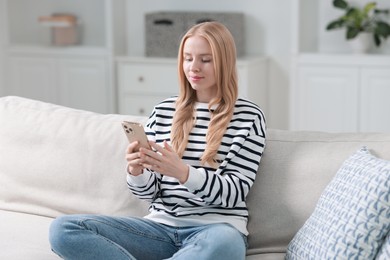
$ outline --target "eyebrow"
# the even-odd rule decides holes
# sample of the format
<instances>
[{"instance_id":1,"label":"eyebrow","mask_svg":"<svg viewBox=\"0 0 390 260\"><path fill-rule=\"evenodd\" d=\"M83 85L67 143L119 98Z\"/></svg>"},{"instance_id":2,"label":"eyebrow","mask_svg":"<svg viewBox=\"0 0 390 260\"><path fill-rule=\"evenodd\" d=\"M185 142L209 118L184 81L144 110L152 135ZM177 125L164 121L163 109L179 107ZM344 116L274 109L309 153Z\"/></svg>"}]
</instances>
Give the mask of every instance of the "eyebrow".
<instances>
[{"instance_id":1,"label":"eyebrow","mask_svg":"<svg viewBox=\"0 0 390 260\"><path fill-rule=\"evenodd\" d=\"M212 56L212 54L210 53L206 53L197 55L198 56ZM184 52L184 53L182 54L191 56L192 54Z\"/></svg>"}]
</instances>

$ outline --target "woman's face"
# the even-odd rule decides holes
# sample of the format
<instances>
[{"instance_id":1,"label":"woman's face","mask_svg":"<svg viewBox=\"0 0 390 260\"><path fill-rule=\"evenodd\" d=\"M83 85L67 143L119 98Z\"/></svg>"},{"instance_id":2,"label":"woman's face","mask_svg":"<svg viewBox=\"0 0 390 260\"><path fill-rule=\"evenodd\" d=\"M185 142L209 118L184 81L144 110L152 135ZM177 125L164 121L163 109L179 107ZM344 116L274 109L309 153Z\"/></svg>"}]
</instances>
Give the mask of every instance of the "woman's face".
<instances>
[{"instance_id":1,"label":"woman's face","mask_svg":"<svg viewBox=\"0 0 390 260\"><path fill-rule=\"evenodd\" d=\"M187 79L192 87L196 92L197 97L197 101L202 102L208 103L211 99L215 97L217 93L217 88L212 53L211 48L209 44L206 39L200 36L192 36L185 41L183 51L183 62L182 66Z\"/></svg>"}]
</instances>

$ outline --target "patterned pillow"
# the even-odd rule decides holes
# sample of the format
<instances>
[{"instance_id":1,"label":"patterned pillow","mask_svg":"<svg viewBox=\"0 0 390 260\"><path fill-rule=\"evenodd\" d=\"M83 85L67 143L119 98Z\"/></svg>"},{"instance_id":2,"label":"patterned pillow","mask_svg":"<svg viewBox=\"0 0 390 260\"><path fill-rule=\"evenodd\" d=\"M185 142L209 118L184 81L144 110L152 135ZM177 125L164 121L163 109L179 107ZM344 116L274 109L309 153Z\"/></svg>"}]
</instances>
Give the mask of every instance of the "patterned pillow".
<instances>
[{"instance_id":1,"label":"patterned pillow","mask_svg":"<svg viewBox=\"0 0 390 260\"><path fill-rule=\"evenodd\" d=\"M390 258L390 232L389 232L386 237L375 259L378 260L389 260Z\"/></svg>"},{"instance_id":2,"label":"patterned pillow","mask_svg":"<svg viewBox=\"0 0 390 260\"><path fill-rule=\"evenodd\" d=\"M322 194L313 213L288 245L286 259L374 259L390 228L390 205L389 201L390 185L390 162L371 155L366 148L362 148L345 161L332 180Z\"/></svg>"}]
</instances>

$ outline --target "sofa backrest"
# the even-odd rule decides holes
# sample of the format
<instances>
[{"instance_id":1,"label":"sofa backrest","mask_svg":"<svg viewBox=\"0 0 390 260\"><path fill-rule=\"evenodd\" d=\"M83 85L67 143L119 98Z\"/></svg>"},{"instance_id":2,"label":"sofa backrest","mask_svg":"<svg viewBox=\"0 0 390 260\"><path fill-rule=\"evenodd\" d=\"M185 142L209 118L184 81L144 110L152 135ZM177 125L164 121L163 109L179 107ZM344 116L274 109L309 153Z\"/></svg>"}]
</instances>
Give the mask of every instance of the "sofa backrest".
<instances>
[{"instance_id":1,"label":"sofa backrest","mask_svg":"<svg viewBox=\"0 0 390 260\"><path fill-rule=\"evenodd\" d=\"M80 213L97 213L117 215L144 215L147 211L147 203L132 198L126 184L126 171L125 150L128 142L121 127L121 120L129 120L144 123L146 118L140 117L117 115L103 115L64 107L37 101L16 97L1 97L0 102L0 209L53 217L63 214Z\"/></svg>"},{"instance_id":2,"label":"sofa backrest","mask_svg":"<svg viewBox=\"0 0 390 260\"><path fill-rule=\"evenodd\" d=\"M266 146L255 183L248 196L249 220L249 247L248 254L271 252L284 252L289 242L311 214L323 190L333 177L343 162L350 156L365 145L372 154L384 159L390 160L390 133L335 133L313 132L297 132L281 130L269 129L267 133Z\"/></svg>"},{"instance_id":3,"label":"sofa backrest","mask_svg":"<svg viewBox=\"0 0 390 260\"><path fill-rule=\"evenodd\" d=\"M148 205L133 196L127 188L124 155L128 142L121 127L121 121L126 120L145 123L146 117L118 115L104 115L16 97L1 97L0 102L0 209L53 217L63 214L86 213L141 216L146 214ZM319 197L345 159L363 146L367 146L371 153L381 158L390 160L390 134L342 134L311 132L297 132L268 129L266 146L255 183L248 196L249 220L249 247L248 254L284 252L289 242L312 212Z\"/></svg>"}]
</instances>

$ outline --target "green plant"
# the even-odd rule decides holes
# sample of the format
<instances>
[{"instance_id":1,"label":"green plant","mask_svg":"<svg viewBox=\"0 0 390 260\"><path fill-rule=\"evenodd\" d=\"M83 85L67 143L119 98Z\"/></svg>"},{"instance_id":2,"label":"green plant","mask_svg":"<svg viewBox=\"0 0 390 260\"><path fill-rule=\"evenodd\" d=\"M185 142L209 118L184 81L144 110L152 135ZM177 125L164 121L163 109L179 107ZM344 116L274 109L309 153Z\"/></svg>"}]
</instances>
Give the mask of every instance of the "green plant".
<instances>
[{"instance_id":1,"label":"green plant","mask_svg":"<svg viewBox=\"0 0 390 260\"><path fill-rule=\"evenodd\" d=\"M333 6L341 9L345 10L345 14L337 19L332 21L327 25L326 29L330 30L342 28L346 28L346 39L349 40L355 38L359 33L364 32L368 32L373 34L373 38L376 46L380 46L381 42L386 39L390 36L390 27L389 23L385 20L385 16L389 14L389 9L377 9L377 2L370 2L366 4L363 8L352 6L344 0L333 0Z\"/></svg>"}]
</instances>

